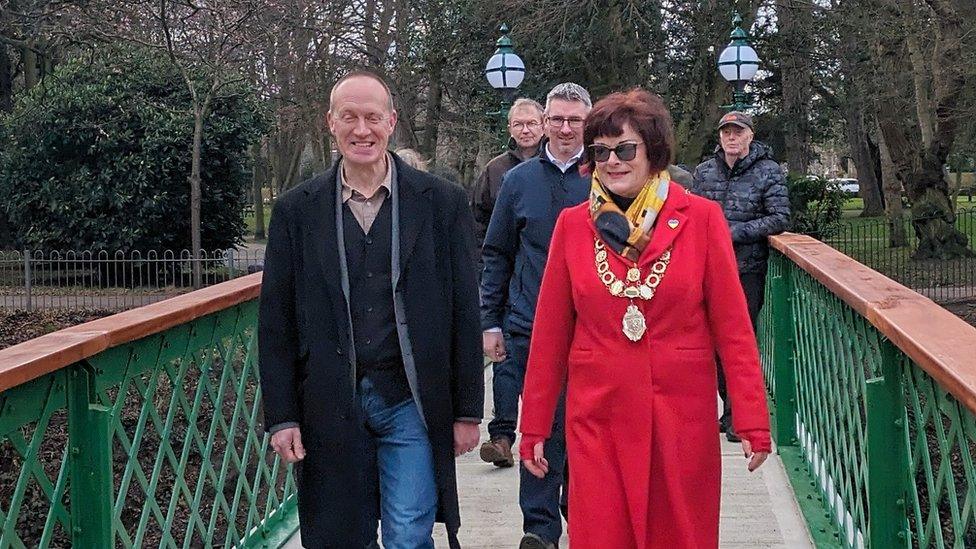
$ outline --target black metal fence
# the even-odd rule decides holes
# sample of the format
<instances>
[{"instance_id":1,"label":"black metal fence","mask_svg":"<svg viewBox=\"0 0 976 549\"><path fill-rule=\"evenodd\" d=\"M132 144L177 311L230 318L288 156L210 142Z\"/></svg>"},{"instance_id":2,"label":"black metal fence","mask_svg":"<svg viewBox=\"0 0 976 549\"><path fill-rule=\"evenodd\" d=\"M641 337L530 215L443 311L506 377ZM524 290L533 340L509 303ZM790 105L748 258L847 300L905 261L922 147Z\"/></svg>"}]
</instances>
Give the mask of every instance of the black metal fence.
<instances>
[{"instance_id":1,"label":"black metal fence","mask_svg":"<svg viewBox=\"0 0 976 549\"><path fill-rule=\"evenodd\" d=\"M200 265L202 287L211 285L261 270L264 258L264 249L244 250L228 249L202 252L196 259L189 250L140 251L0 251L0 309L96 309L117 311L153 303L194 289L193 267Z\"/></svg>"},{"instance_id":2,"label":"black metal fence","mask_svg":"<svg viewBox=\"0 0 976 549\"><path fill-rule=\"evenodd\" d=\"M104 251L0 251L0 309L84 309L123 310L165 299L193 289L193 265L199 263L202 273L201 286L207 286L260 270L264 259L264 249L206 251L195 259L189 250L140 252ZM947 260L913 260L918 242L907 211L901 227L906 237L906 246L891 247L891 225L886 218L848 218L828 235L820 235L821 240L858 261L940 303L976 299L976 257ZM959 209L955 226L968 237L971 249L976 248L976 209Z\"/></svg>"},{"instance_id":3,"label":"black metal fence","mask_svg":"<svg viewBox=\"0 0 976 549\"><path fill-rule=\"evenodd\" d=\"M906 211L901 228L904 232L906 245L902 246L891 246L891 233L896 228L885 218L848 219L828 235L820 239L845 254L898 282L940 303L945 303L976 298L976 256L949 260L933 259L919 260L913 259L918 245L910 214ZM971 250L976 248L976 209L958 209L956 216L955 227L968 237Z\"/></svg>"}]
</instances>

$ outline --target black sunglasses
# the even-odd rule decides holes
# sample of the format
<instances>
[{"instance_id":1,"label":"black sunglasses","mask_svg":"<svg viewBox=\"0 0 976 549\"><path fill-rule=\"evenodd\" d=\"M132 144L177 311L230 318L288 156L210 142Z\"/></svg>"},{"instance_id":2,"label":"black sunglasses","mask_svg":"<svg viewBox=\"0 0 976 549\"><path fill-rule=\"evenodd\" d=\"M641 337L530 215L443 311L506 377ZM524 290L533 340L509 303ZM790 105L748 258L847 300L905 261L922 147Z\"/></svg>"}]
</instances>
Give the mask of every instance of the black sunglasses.
<instances>
[{"instance_id":1,"label":"black sunglasses","mask_svg":"<svg viewBox=\"0 0 976 549\"><path fill-rule=\"evenodd\" d=\"M606 146L601 144L592 144L589 146L593 160L597 162L605 162L609 160L611 151L615 154L620 161L629 161L635 159L638 146L642 144L641 142L631 142L629 143L621 143L612 148Z\"/></svg>"}]
</instances>

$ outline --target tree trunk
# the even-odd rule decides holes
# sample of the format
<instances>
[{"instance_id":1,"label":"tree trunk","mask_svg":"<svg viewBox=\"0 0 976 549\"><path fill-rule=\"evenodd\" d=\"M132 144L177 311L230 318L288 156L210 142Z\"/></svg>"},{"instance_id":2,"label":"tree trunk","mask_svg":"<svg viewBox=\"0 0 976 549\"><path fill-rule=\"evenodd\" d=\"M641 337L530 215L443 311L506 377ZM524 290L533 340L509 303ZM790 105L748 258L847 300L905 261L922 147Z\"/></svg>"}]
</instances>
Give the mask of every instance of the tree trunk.
<instances>
[{"instance_id":1,"label":"tree trunk","mask_svg":"<svg viewBox=\"0 0 976 549\"><path fill-rule=\"evenodd\" d=\"M419 84L409 77L406 79L402 79L394 84L394 94L398 116L398 120L394 135L394 140L396 148L418 148L418 142L415 130L415 125L417 106L416 86Z\"/></svg>"},{"instance_id":2,"label":"tree trunk","mask_svg":"<svg viewBox=\"0 0 976 549\"><path fill-rule=\"evenodd\" d=\"M906 43L911 63L911 71L915 96L915 108L923 146L927 148L932 145L933 137L932 100L929 91L930 76L928 72L929 67L918 43L918 39L909 27L906 33Z\"/></svg>"},{"instance_id":3,"label":"tree trunk","mask_svg":"<svg viewBox=\"0 0 976 549\"><path fill-rule=\"evenodd\" d=\"M252 200L254 209L255 221L254 239L258 240L263 240L266 238L263 202L263 183L265 179L265 171L262 161L259 144L255 144L251 146L252 167Z\"/></svg>"},{"instance_id":4,"label":"tree trunk","mask_svg":"<svg viewBox=\"0 0 976 549\"><path fill-rule=\"evenodd\" d=\"M907 51L905 35L882 33L879 72L887 77L889 82L888 96L879 97L879 124L896 171L907 192L911 205L913 227L918 239L918 247L913 255L914 259L948 259L973 256L966 235L955 228L955 215L949 199L948 185L941 170L953 145L958 122L953 111L967 81L961 69L963 64L961 16L947 0L926 0L933 11L938 32L933 37L938 52L937 61L931 68L935 109L935 118L931 145L927 147L921 142L921 133L918 121L906 120L896 93L900 93L898 83L903 71L901 60ZM903 2L894 13L902 18L918 16L913 12L904 13L901 8L913 9L911 2Z\"/></svg>"},{"instance_id":5,"label":"tree trunk","mask_svg":"<svg viewBox=\"0 0 976 549\"><path fill-rule=\"evenodd\" d=\"M39 82L38 59L36 52L30 47L26 47L21 50L25 89L31 89ZM27 46L32 46L34 42L30 42Z\"/></svg>"},{"instance_id":6,"label":"tree trunk","mask_svg":"<svg viewBox=\"0 0 976 549\"><path fill-rule=\"evenodd\" d=\"M901 186L889 150L879 130L879 141L878 145L882 177L882 188L884 193L886 205L885 211L889 229L889 247L906 247L908 243L905 227L901 193Z\"/></svg>"},{"instance_id":7,"label":"tree trunk","mask_svg":"<svg viewBox=\"0 0 976 549\"><path fill-rule=\"evenodd\" d=\"M881 138L878 134L876 91L879 85L875 77L878 56L876 19L869 16L862 4L860 9L844 15L837 14L839 35L845 38L838 43L838 57L843 95L835 107L846 122L846 133L850 154L857 167L859 194L863 200L862 217L879 216L886 212L889 197L884 191L884 183L890 174L886 174L882 165Z\"/></svg>"},{"instance_id":8,"label":"tree trunk","mask_svg":"<svg viewBox=\"0 0 976 549\"><path fill-rule=\"evenodd\" d=\"M877 148L872 146L871 137L865 119L865 115L859 104L853 102L848 97L849 105L854 108L847 108L847 135L849 145L857 170L859 193L864 205L860 217L876 217L884 214L884 202L882 195L879 174L881 169L880 160L876 152Z\"/></svg>"},{"instance_id":9,"label":"tree trunk","mask_svg":"<svg viewBox=\"0 0 976 549\"><path fill-rule=\"evenodd\" d=\"M286 185L283 190L289 189L300 183L300 174L301 159L304 149L301 142L293 145L293 153L289 161L287 174L284 183Z\"/></svg>"},{"instance_id":10,"label":"tree trunk","mask_svg":"<svg viewBox=\"0 0 976 549\"><path fill-rule=\"evenodd\" d=\"M9 55L7 44L0 43L0 112L12 112L13 106L13 67Z\"/></svg>"},{"instance_id":11,"label":"tree trunk","mask_svg":"<svg viewBox=\"0 0 976 549\"><path fill-rule=\"evenodd\" d=\"M202 257L201 234L201 206L202 202L201 181L202 138L205 113L202 107L194 107L194 130L192 148L191 173L189 178L190 188L191 232L193 287L199 289L202 285L202 272L201 265Z\"/></svg>"},{"instance_id":12,"label":"tree trunk","mask_svg":"<svg viewBox=\"0 0 976 549\"><path fill-rule=\"evenodd\" d=\"M443 64L445 60L438 58L429 68L429 82L423 135L420 145L421 153L436 164L436 156L438 129L440 120L443 85L442 78Z\"/></svg>"},{"instance_id":13,"label":"tree trunk","mask_svg":"<svg viewBox=\"0 0 976 549\"><path fill-rule=\"evenodd\" d=\"M973 256L973 252L968 247L968 237L955 227L956 216L955 209L951 203L948 185L942 171L943 162L934 155L926 154L918 173L918 182L907 189L911 204L913 227L919 240L918 247L913 255L913 259L950 259Z\"/></svg>"},{"instance_id":14,"label":"tree trunk","mask_svg":"<svg viewBox=\"0 0 976 549\"><path fill-rule=\"evenodd\" d=\"M279 134L273 138L273 143L269 150L269 156L271 163L273 187L278 193L283 192L294 186L303 149L303 143L296 131L283 132L279 130Z\"/></svg>"},{"instance_id":15,"label":"tree trunk","mask_svg":"<svg viewBox=\"0 0 976 549\"><path fill-rule=\"evenodd\" d=\"M787 54L782 60L782 82L784 134L787 136L784 153L790 171L796 174L805 174L811 161L811 149L810 138L811 130L809 101L813 94L811 63L813 28L812 3L807 1L787 0L778 0L777 15L779 23L779 33L783 38Z\"/></svg>"},{"instance_id":16,"label":"tree trunk","mask_svg":"<svg viewBox=\"0 0 976 549\"><path fill-rule=\"evenodd\" d=\"M0 43L0 112L12 113L13 107L13 74L14 68L11 62L6 44ZM10 223L5 215L0 215L0 250L5 249L13 245Z\"/></svg>"},{"instance_id":17,"label":"tree trunk","mask_svg":"<svg viewBox=\"0 0 976 549\"><path fill-rule=\"evenodd\" d=\"M321 124L317 124L313 122L311 126L311 130L313 141L313 149L315 161L315 172L320 172L326 170L331 164L331 143L330 134ZM321 119L317 116L316 119Z\"/></svg>"},{"instance_id":18,"label":"tree trunk","mask_svg":"<svg viewBox=\"0 0 976 549\"><path fill-rule=\"evenodd\" d=\"M412 49L416 49L417 31L410 5L410 0L396 0L394 25L395 31L392 35L395 56L393 61L396 68L390 74L391 84L398 120L393 139L394 147L418 149L418 140L415 132L418 92L422 72L415 68L417 61L411 57Z\"/></svg>"}]
</instances>

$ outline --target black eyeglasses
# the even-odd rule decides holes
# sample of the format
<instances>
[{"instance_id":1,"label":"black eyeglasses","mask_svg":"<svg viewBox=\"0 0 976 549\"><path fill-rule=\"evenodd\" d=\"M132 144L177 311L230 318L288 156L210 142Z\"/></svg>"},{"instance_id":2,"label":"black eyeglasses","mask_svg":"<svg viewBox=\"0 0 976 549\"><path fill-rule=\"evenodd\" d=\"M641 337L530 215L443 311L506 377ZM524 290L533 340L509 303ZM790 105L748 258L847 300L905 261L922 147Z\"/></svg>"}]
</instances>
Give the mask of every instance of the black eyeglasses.
<instances>
[{"instance_id":1,"label":"black eyeglasses","mask_svg":"<svg viewBox=\"0 0 976 549\"><path fill-rule=\"evenodd\" d=\"M593 159L597 162L605 162L609 160L611 151L615 154L620 161L629 161L635 159L638 146L643 142L629 142L627 143L621 143L612 148L606 146L601 144L592 144L589 146Z\"/></svg>"},{"instance_id":2,"label":"black eyeglasses","mask_svg":"<svg viewBox=\"0 0 976 549\"><path fill-rule=\"evenodd\" d=\"M532 130L536 129L543 124L535 119L531 121L517 121L510 123L510 127L515 130L520 131L526 128Z\"/></svg>"},{"instance_id":3,"label":"black eyeglasses","mask_svg":"<svg viewBox=\"0 0 976 549\"><path fill-rule=\"evenodd\" d=\"M553 116L551 117L547 117L547 121L550 126L555 129L559 129L563 127L564 124L568 124L572 129L579 129L583 127L585 120L582 118L573 117L567 118L559 116Z\"/></svg>"}]
</instances>

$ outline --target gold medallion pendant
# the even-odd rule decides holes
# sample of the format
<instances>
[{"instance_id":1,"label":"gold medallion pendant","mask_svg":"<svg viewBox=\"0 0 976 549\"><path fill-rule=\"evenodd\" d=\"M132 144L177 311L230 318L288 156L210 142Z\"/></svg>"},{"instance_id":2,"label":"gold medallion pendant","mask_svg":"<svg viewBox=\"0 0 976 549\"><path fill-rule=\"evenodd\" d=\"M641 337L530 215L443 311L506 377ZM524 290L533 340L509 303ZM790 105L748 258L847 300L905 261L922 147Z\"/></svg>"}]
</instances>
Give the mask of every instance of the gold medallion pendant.
<instances>
[{"instance_id":1,"label":"gold medallion pendant","mask_svg":"<svg viewBox=\"0 0 976 549\"><path fill-rule=\"evenodd\" d=\"M609 265L609 257L604 243L597 237L594 242L595 264L597 275L612 296L627 298L631 301L622 320L622 327L624 335L633 342L639 341L645 333L647 328L645 317L633 299L651 300L654 296L659 285L663 279L671 260L671 248L665 250L660 257L651 265L649 274L642 280L640 269L635 262L627 271L625 281L618 278Z\"/></svg>"},{"instance_id":2,"label":"gold medallion pendant","mask_svg":"<svg viewBox=\"0 0 976 549\"><path fill-rule=\"evenodd\" d=\"M623 317L623 332L631 341L635 342L641 339L646 330L646 321L644 315L632 301Z\"/></svg>"}]
</instances>

